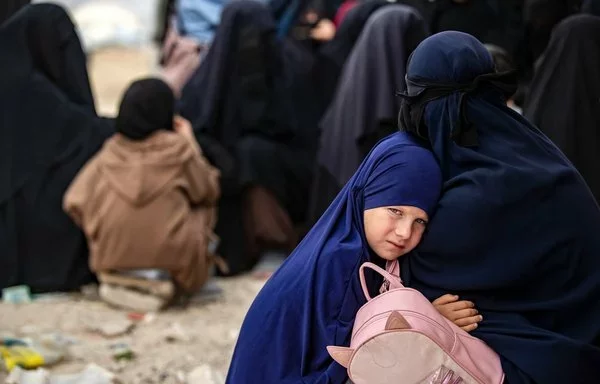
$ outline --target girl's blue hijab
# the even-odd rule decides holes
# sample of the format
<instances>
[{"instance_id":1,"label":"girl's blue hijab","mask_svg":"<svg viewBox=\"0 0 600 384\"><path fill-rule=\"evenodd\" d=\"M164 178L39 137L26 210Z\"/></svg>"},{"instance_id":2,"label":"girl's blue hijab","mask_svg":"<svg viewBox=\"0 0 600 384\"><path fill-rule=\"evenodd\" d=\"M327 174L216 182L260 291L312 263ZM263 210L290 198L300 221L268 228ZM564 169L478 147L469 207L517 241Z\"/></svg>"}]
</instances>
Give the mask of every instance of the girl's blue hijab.
<instances>
[{"instance_id":1,"label":"girl's blue hijab","mask_svg":"<svg viewBox=\"0 0 600 384\"><path fill-rule=\"evenodd\" d=\"M325 383L345 384L347 377L346 370L331 359L326 350L327 345L348 345L356 312L365 302L358 278L358 267L366 261L382 262L368 247L364 236L363 213L365 209L385 206L406 205L419 207L431 216L438 199L441 187L441 174L433 153L422 147L407 133L395 133L382 141L374 148L328 209L278 271L270 278L253 303L243 324L226 381L231 384L254 383L274 384ZM378 281L372 280L372 288L376 290Z\"/></svg>"},{"instance_id":2,"label":"girl's blue hijab","mask_svg":"<svg viewBox=\"0 0 600 384\"><path fill-rule=\"evenodd\" d=\"M501 355L508 383L587 383L600 381L600 350L597 346L600 334L600 212L585 182L564 155L535 127L505 105L510 75L495 75L492 59L482 44L470 35L457 32L443 32L424 40L413 53L407 72L408 93L400 118L403 129L416 132L430 143L443 171L443 194L423 242L403 263L404 280L433 299L448 292L473 301L484 319L475 333Z\"/></svg>"}]
</instances>

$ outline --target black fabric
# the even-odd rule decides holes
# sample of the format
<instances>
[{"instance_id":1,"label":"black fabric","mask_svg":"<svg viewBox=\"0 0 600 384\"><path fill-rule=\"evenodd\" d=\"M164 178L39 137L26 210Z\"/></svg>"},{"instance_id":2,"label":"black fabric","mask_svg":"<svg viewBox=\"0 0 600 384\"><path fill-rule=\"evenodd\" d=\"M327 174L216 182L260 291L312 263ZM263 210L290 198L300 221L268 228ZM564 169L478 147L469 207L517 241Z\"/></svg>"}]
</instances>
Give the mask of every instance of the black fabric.
<instances>
[{"instance_id":1,"label":"black fabric","mask_svg":"<svg viewBox=\"0 0 600 384\"><path fill-rule=\"evenodd\" d=\"M563 19L579 11L579 4L581 0L576 1L570 0L525 0L524 19L526 30L526 39L528 42L530 59L532 63L543 53L549 41L554 26Z\"/></svg>"},{"instance_id":2,"label":"black fabric","mask_svg":"<svg viewBox=\"0 0 600 384\"><path fill-rule=\"evenodd\" d=\"M31 5L21 11L0 28L0 117L2 124L0 131L0 287L26 283L34 292L75 289L94 278L88 268L86 241L83 234L62 210L63 195L72 180L87 160L97 152L104 140L114 132L112 121L99 118L89 104L81 105L76 95L84 93L88 88L86 67L74 68L69 75L69 84L86 83L82 90L68 88L74 92L66 92L43 72L35 68L33 54L28 44L27 34L31 25L47 25L41 20L52 15L55 6ZM70 44L66 46L55 46L55 51L46 50L48 57L57 56L75 64L82 47Z\"/></svg>"},{"instance_id":3,"label":"black fabric","mask_svg":"<svg viewBox=\"0 0 600 384\"><path fill-rule=\"evenodd\" d=\"M397 4L380 8L370 17L343 70L335 96L320 123L321 131L320 146L317 158L319 168L324 167L325 171L319 170L317 175L332 176L337 180L337 191L329 186L325 186L321 189L321 180L317 177L314 182L310 212L310 221L315 222L329 205L332 200L354 173L362 161L366 143L379 135L381 124L395 120L400 106L400 99L396 97L396 92L405 89L404 70L408 58L413 49L427 36L428 32L424 21L414 8ZM323 195L324 190L335 193L327 196ZM330 183L324 180L325 185Z\"/></svg>"},{"instance_id":4,"label":"black fabric","mask_svg":"<svg viewBox=\"0 0 600 384\"><path fill-rule=\"evenodd\" d=\"M313 79L318 90L320 114L324 113L329 104L334 96L339 78L344 64L349 56L367 21L373 12L386 5L393 4L386 0L374 0L359 4L349 11L337 30L333 39L320 47L317 56L317 61L315 65Z\"/></svg>"},{"instance_id":5,"label":"black fabric","mask_svg":"<svg viewBox=\"0 0 600 384\"><path fill-rule=\"evenodd\" d=\"M26 8L25 17L21 17L21 23L26 23L25 36L20 36L19 39L24 38L32 58L34 67L43 74L65 93L71 102L94 109L94 102L86 68L86 57L81 45L74 26L68 15L60 6L52 4L37 4Z\"/></svg>"},{"instance_id":6,"label":"black fabric","mask_svg":"<svg viewBox=\"0 0 600 384\"><path fill-rule=\"evenodd\" d=\"M290 39L278 40L275 34L275 23L269 7L252 1L235 1L226 6L213 43L203 62L184 89L180 106L181 114L192 122L195 135L209 161L221 171L222 200L216 232L222 239L218 253L226 259L233 274L243 272L252 266L255 260L247 258L241 209L245 194L249 187L260 186L267 189L295 221L302 221L306 215L307 202L305 198L312 175L317 144L317 117L314 92L309 76L314 62L310 52Z\"/></svg>"},{"instance_id":7,"label":"black fabric","mask_svg":"<svg viewBox=\"0 0 600 384\"><path fill-rule=\"evenodd\" d=\"M212 45L201 65L183 90L180 105L182 115L192 122L195 132L211 135L230 150L244 133L253 132L279 139L289 139L293 134L293 119L285 97L277 99L274 95L277 91L275 87L284 86L286 81L280 43L275 41L275 23L267 7L253 1L237 1L226 6Z\"/></svg>"},{"instance_id":8,"label":"black fabric","mask_svg":"<svg viewBox=\"0 0 600 384\"><path fill-rule=\"evenodd\" d=\"M170 87L163 80L152 78L135 81L126 91L120 104L119 112L116 122L116 131L133 140L142 140L159 130L172 130L175 105L175 97Z\"/></svg>"},{"instance_id":9,"label":"black fabric","mask_svg":"<svg viewBox=\"0 0 600 384\"><path fill-rule=\"evenodd\" d=\"M582 5L581 8L582 12L588 13L596 16L600 16L600 0L584 0Z\"/></svg>"},{"instance_id":10,"label":"black fabric","mask_svg":"<svg viewBox=\"0 0 600 384\"><path fill-rule=\"evenodd\" d=\"M479 141L477 131L467 117L466 110L468 96L490 87L501 90L506 99L510 98L516 90L517 86L516 72L494 73L478 75L472 82L462 83L439 84L427 82L416 82L406 79L408 91L399 95L403 98L398 120L398 125L403 130L410 132L425 141L430 141L427 127L424 120L425 107L430 101L456 94L459 94L458 113L455 125L450 137L457 145L468 147L475 147L479 145Z\"/></svg>"},{"instance_id":11,"label":"black fabric","mask_svg":"<svg viewBox=\"0 0 600 384\"><path fill-rule=\"evenodd\" d=\"M572 14L579 12L580 8L581 0L525 0L523 12L524 34L522 46L518 53L517 58L522 80L519 91L515 97L515 101L518 105L522 105L529 91L529 84L533 76L535 63L545 50L550 38L553 29L557 23Z\"/></svg>"},{"instance_id":12,"label":"black fabric","mask_svg":"<svg viewBox=\"0 0 600 384\"><path fill-rule=\"evenodd\" d=\"M0 4L0 25L10 18L21 8L30 3L31 0L3 0Z\"/></svg>"},{"instance_id":13,"label":"black fabric","mask_svg":"<svg viewBox=\"0 0 600 384\"><path fill-rule=\"evenodd\" d=\"M555 29L546 52L541 60L531 85L529 97L525 105L524 115L540 128L566 155L580 172L590 187L597 201L600 201L600 175L599 171L600 159L600 71L600 17L588 15L576 15L562 21Z\"/></svg>"}]
</instances>

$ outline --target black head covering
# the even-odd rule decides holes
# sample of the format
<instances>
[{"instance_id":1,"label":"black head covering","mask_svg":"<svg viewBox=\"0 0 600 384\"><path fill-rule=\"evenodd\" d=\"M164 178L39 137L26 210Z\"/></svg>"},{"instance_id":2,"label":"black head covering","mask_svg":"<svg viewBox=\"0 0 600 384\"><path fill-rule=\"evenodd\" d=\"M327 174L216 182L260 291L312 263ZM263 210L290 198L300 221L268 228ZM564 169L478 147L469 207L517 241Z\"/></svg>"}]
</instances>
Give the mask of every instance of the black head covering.
<instances>
[{"instance_id":1,"label":"black head covering","mask_svg":"<svg viewBox=\"0 0 600 384\"><path fill-rule=\"evenodd\" d=\"M149 78L136 81L132 83L125 93L120 104L119 114L116 120L116 131L133 140L142 140L159 130L173 130L174 107L175 99L172 89L162 80L154 78Z\"/></svg>"},{"instance_id":2,"label":"black head covering","mask_svg":"<svg viewBox=\"0 0 600 384\"><path fill-rule=\"evenodd\" d=\"M526 0L524 10L524 20L526 32L526 39L529 47L528 52L531 62L535 61L543 52L547 45L554 27L559 22L570 15L578 12L581 0Z\"/></svg>"},{"instance_id":3,"label":"black head covering","mask_svg":"<svg viewBox=\"0 0 600 384\"><path fill-rule=\"evenodd\" d=\"M596 16L600 16L600 0L584 0L581 7L582 12L592 14Z\"/></svg>"},{"instance_id":4,"label":"black head covering","mask_svg":"<svg viewBox=\"0 0 600 384\"><path fill-rule=\"evenodd\" d=\"M10 44L15 53L20 53L13 56L16 67L10 70L26 74L34 69L40 72L59 88L68 98L71 102L94 109L94 103L87 70L86 58L74 25L66 11L58 5L50 4L33 4L23 8L15 15L16 23L11 20L7 21L5 29L13 40Z\"/></svg>"},{"instance_id":5,"label":"black head covering","mask_svg":"<svg viewBox=\"0 0 600 384\"><path fill-rule=\"evenodd\" d=\"M251 132L273 138L291 137L294 133L299 116L292 116L289 87L292 80L291 76L293 61L284 62L284 43L275 40L276 24L267 5L251 1L233 1L225 7L213 43L202 63L183 90L180 105L182 115L191 121L196 135L205 134L216 139L226 148L232 148L243 134Z\"/></svg>"},{"instance_id":6,"label":"black head covering","mask_svg":"<svg viewBox=\"0 0 600 384\"><path fill-rule=\"evenodd\" d=\"M30 0L3 0L0 4L0 25L18 11L22 7L30 3Z\"/></svg>"},{"instance_id":7,"label":"black head covering","mask_svg":"<svg viewBox=\"0 0 600 384\"><path fill-rule=\"evenodd\" d=\"M0 27L0 167L0 288L13 285L26 284L35 292L77 289L80 285L92 281L93 275L89 272L87 246L84 234L62 210L63 195L74 177L114 131L110 121L98 117L94 111L82 49L76 34L72 34L72 41L65 46L53 45L45 52L65 65L65 76L52 79L43 68L37 69L28 38L30 29L54 14L65 14L60 8L43 4L26 6ZM89 104L79 104L77 95L89 95ZM59 24L47 25L49 34L62 29Z\"/></svg>"},{"instance_id":8,"label":"black head covering","mask_svg":"<svg viewBox=\"0 0 600 384\"><path fill-rule=\"evenodd\" d=\"M379 137L395 130L394 121L401 101L395 96L397 91L405 89L404 70L409 54L428 33L424 21L414 8L395 4L378 9L369 19L341 74L336 93L320 124L321 130L321 143L317 157L318 165L311 196L309 220L314 223L321 215L359 166L365 154ZM389 132L385 132L389 125Z\"/></svg>"},{"instance_id":9,"label":"black head covering","mask_svg":"<svg viewBox=\"0 0 600 384\"><path fill-rule=\"evenodd\" d=\"M349 11L336 32L335 37L330 41L324 44L319 50L319 59L314 69L314 73L315 85L319 91L319 113L323 114L329 105L334 96L337 84L344 65L361 34L367 21L372 14L380 8L394 3L386 0L372 0L357 5Z\"/></svg>"},{"instance_id":10,"label":"black head covering","mask_svg":"<svg viewBox=\"0 0 600 384\"><path fill-rule=\"evenodd\" d=\"M401 102L395 95L397 91L404 90L404 69L408 58L413 49L428 35L424 21L413 8L402 5L392 5L378 10L371 16L357 44L344 67L335 97L321 122L322 136L319 161L337 180L341 188L350 178L362 161L362 156L357 146L358 141L365 135L375 132L380 124L385 121L394 121Z\"/></svg>"},{"instance_id":11,"label":"black head covering","mask_svg":"<svg viewBox=\"0 0 600 384\"><path fill-rule=\"evenodd\" d=\"M553 33L547 50L541 61L531 84L530 93L525 105L524 112L525 116L538 126L565 154L582 174L598 201L600 201L600 175L598 168L600 160L600 71L600 18L592 15L575 15L565 20L557 26Z\"/></svg>"},{"instance_id":12,"label":"black head covering","mask_svg":"<svg viewBox=\"0 0 600 384\"><path fill-rule=\"evenodd\" d=\"M71 145L85 139L87 134L81 126L76 131L68 131L77 124L73 121L58 123L60 119L82 119L97 120L83 52L79 39L65 11L58 6L49 4L33 4L24 7L0 27L0 46L2 53L0 60L0 108L3 119L0 144L7 147L0 151L0 202L9 197L39 168L43 168L68 151ZM30 47L30 40L45 33L51 36L69 36L66 45L55 44L43 48L48 61L63 64L50 66L61 70L45 71L51 67L37 61L39 44ZM64 35L58 32L66 29L73 33ZM78 122L83 126L97 124L91 123ZM58 40L49 38L48 44ZM33 83L43 84L34 87Z\"/></svg>"}]
</instances>

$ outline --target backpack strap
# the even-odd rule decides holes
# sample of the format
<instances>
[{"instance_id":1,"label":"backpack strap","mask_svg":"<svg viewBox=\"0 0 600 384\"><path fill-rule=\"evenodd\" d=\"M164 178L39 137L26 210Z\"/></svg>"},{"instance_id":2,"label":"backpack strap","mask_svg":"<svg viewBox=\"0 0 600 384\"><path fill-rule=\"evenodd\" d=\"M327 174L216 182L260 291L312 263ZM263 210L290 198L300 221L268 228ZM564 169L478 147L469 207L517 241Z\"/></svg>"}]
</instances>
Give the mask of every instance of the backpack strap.
<instances>
[{"instance_id":1,"label":"backpack strap","mask_svg":"<svg viewBox=\"0 0 600 384\"><path fill-rule=\"evenodd\" d=\"M400 283L402 283L402 279L400 277L400 269L399 262L396 260L392 261L386 261L386 271L400 280ZM398 286L393 284L385 278L379 290L379 294L387 292L391 287L392 289L402 287L402 285Z\"/></svg>"},{"instance_id":2,"label":"backpack strap","mask_svg":"<svg viewBox=\"0 0 600 384\"><path fill-rule=\"evenodd\" d=\"M394 275L374 264L369 262L365 262L360 266L359 271L359 276L361 284L362 289L366 299L371 301L371 299L366 282L364 270L367 268L372 269L383 277L384 277L385 281L389 282L389 288L393 289L400 288L404 287L399 277ZM398 268L399 271L399 265Z\"/></svg>"}]
</instances>

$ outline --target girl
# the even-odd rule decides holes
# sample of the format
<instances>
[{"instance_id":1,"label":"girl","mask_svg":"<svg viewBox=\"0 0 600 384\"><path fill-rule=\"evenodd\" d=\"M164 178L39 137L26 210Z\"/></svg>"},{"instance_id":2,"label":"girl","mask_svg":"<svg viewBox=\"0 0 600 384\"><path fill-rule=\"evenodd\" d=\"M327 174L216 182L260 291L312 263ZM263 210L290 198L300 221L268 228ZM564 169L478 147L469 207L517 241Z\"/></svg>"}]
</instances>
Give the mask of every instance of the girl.
<instances>
[{"instance_id":1,"label":"girl","mask_svg":"<svg viewBox=\"0 0 600 384\"><path fill-rule=\"evenodd\" d=\"M243 324L227 380L231 384L254 383L274 384L323 383L345 383L347 376L345 369L332 360L326 350L326 345L348 345L356 312L365 302L358 276L358 269L363 262L372 261L382 264L387 260L394 260L410 252L419 242L436 205L441 189L441 176L439 168L432 154L420 146L407 133L395 133L379 143L371 152L325 213L287 260L266 284L252 305ZM441 301L442 312L465 325L471 325L479 321L471 302L458 302L456 297L445 296ZM372 291L376 290L382 281L369 281Z\"/></svg>"}]
</instances>

